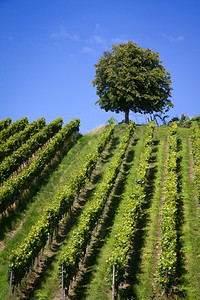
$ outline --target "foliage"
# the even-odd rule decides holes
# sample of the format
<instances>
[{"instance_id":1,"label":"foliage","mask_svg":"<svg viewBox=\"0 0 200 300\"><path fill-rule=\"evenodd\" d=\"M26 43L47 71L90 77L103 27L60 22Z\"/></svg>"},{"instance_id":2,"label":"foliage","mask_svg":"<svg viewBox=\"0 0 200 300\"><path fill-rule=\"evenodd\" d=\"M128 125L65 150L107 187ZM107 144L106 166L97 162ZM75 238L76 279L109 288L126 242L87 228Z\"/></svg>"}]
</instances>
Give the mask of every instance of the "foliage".
<instances>
[{"instance_id":1,"label":"foliage","mask_svg":"<svg viewBox=\"0 0 200 300\"><path fill-rule=\"evenodd\" d=\"M27 126L28 122L28 121L27 117L25 117L11 124L7 127L0 131L0 141L6 141L7 137L8 139L9 137L17 132L21 131L22 130ZM8 121L9 123L9 120Z\"/></svg>"},{"instance_id":2,"label":"foliage","mask_svg":"<svg viewBox=\"0 0 200 300\"><path fill-rule=\"evenodd\" d=\"M189 119L184 123L184 127L188 127L187 128L192 126L193 121L194 122L197 122L200 127L200 115L198 115L194 117Z\"/></svg>"},{"instance_id":3,"label":"foliage","mask_svg":"<svg viewBox=\"0 0 200 300\"><path fill-rule=\"evenodd\" d=\"M166 178L166 172L173 174L177 164L177 145L176 141L177 135L175 128L171 129L170 137L166 138L169 129L160 127L155 129L154 138L154 144L150 172L146 183L139 177L138 186L140 182L145 185L145 191L148 191L148 201L144 198L140 200L145 202L141 209L137 202L138 208L134 222L141 218L136 236L131 241L134 251L131 256L131 264L125 262L125 277L121 276L122 280L130 279L133 286L130 290L126 283L120 286L118 298L140 298L144 299L165 298L164 294L160 290L156 278L158 271L158 254L161 250L160 229L162 218L160 214L164 200L161 194L161 190L165 193L163 189ZM193 130L178 128L181 149L180 154L180 173L178 177L182 203L175 205L170 202L164 213L169 219L168 210L173 215L175 210L175 217L178 221L178 234L177 255L172 251L173 241L177 239L174 229L174 223L169 221L166 227L163 223L163 233L169 227L173 229L166 240L165 252L170 250L163 258L163 274L158 274L164 278L159 279L163 287L168 291L172 283L172 293L181 291L181 295L167 295L173 298L198 298L199 292L199 265L198 261L199 247L199 230L198 209L196 187L196 179L192 182L193 166L195 171L195 155L198 159L200 145L193 146L194 165L192 161L190 139L196 139L200 136L198 126L193 138ZM139 163L139 155L147 147L143 147L145 138L146 126L138 126L134 136L134 142L128 150L126 162L119 180L115 180L117 187L107 215L100 216L98 220L102 225L92 242L92 249L84 262L84 269L87 268L78 284L78 289L74 290L76 298L105 299L110 296L110 285L106 279L107 257L112 251L114 236L118 227L121 226L123 214L126 208L132 212L128 204L128 199L137 176ZM25 219L22 229L13 236L8 235L8 239L5 239L6 246L1 255L1 298L5 299L9 287L7 279L9 254L12 248L16 249L27 236L31 226L27 226L30 216L37 214L36 220L30 224L38 225L37 221L39 217L38 213L43 216L47 204L51 208L52 198L56 206L55 198L51 196L48 203L47 199L50 191L56 186L63 171L67 168L64 178L69 181L81 161L80 157L85 156L87 145L91 146L90 141L95 139L95 134L83 136L84 141L77 144L80 148L73 149L55 181L55 177L51 177L49 182L51 186L47 194L46 187L42 188L45 193L44 207L41 199L36 207L32 207L29 214L21 215L16 230L20 221ZM42 273L38 273L40 284L34 288L32 298L40 298L42 294L47 299L53 299L60 288L60 282L57 271L60 252L51 247L53 258L44 262L46 266ZM48 210L47 218L43 220L44 224L51 222L50 235L57 224L56 215L53 210ZM32 231L32 245L36 248L40 242L39 238L44 239L35 226ZM176 177L169 181L169 198L173 199L176 186ZM127 127L119 125L115 131L115 137L123 135L121 128ZM170 284L164 281L168 274L168 265L173 279ZM72 238L75 227L79 222L79 217L68 234ZM126 237L125 230L121 230L124 244L126 249ZM169 156L164 150L172 153L170 163L164 160ZM27 281L37 279L33 272ZM63 213L67 207L67 201L63 200ZM31 262L29 255L24 252L24 258ZM60 249L65 247L69 240L64 241ZM21 277L24 266L22 263L19 275ZM178 267L184 263L184 268L178 268L176 262L178 256ZM95 199L94 195L84 209ZM103 168L110 163L104 160ZM83 250L80 256L82 260L85 250ZM187 177L188 183L187 191L185 184ZM124 192L123 200L119 192ZM130 232L134 232L136 222ZM43 234L48 236L49 229ZM117 269L117 281L120 274ZM55 195L58 190L58 186L53 194ZM45 251L45 257L50 254ZM97 140L92 146L97 145ZM181 280L176 280L178 275ZM108 156L112 158L114 153ZM160 193L156 195L158 188ZM34 255L38 256L34 250ZM153 217L155 221L153 226ZM31 248L27 247L27 251ZM169 149L164 146L169 146Z\"/></svg>"},{"instance_id":4,"label":"foliage","mask_svg":"<svg viewBox=\"0 0 200 300\"><path fill-rule=\"evenodd\" d=\"M16 133L8 138L5 142L0 145L0 159L3 159L8 156L15 150L18 148L33 135L39 131L39 130L45 126L45 118L41 118L37 120L32 122L26 126L24 130Z\"/></svg>"},{"instance_id":5,"label":"foliage","mask_svg":"<svg viewBox=\"0 0 200 300\"><path fill-rule=\"evenodd\" d=\"M199 198L199 202L200 200L200 129L198 124L197 121L195 121L192 123L191 130L192 150L194 159L195 180L196 185L198 190Z\"/></svg>"},{"instance_id":6,"label":"foliage","mask_svg":"<svg viewBox=\"0 0 200 300\"><path fill-rule=\"evenodd\" d=\"M101 146L101 151L98 146L96 152L92 153L87 156L84 164L80 167L76 173L71 179L68 185L58 191L54 197L53 202L45 210L45 212L36 225L32 227L28 235L23 243L17 249L13 251L11 258L11 266L14 276L14 284L18 284L28 271L33 261L38 255L40 251L45 245L47 241L48 237L48 233L53 234L53 232L57 227L59 222L62 217L69 209L80 191L84 186L87 180L90 176L93 169L95 168L99 154L104 150ZM114 128L114 122L113 118L110 122L110 126L108 126L102 135L99 144L102 145L103 143L105 148L107 144L102 142L105 138L108 144L108 136L111 138ZM75 120L75 123L69 123L67 128L73 127L77 129L76 125L79 125L79 120Z\"/></svg>"},{"instance_id":7,"label":"foliage","mask_svg":"<svg viewBox=\"0 0 200 300\"><path fill-rule=\"evenodd\" d=\"M173 122L170 126L168 141L168 156L167 163L166 180L164 186L164 193L165 197L162 210L162 219L161 230L162 234L161 241L161 246L162 250L159 258L158 271L158 275L159 281L164 289L166 294L168 294L170 288L174 285L175 281L177 261L177 212L178 190L177 165L178 152L177 143L177 123Z\"/></svg>"},{"instance_id":8,"label":"foliage","mask_svg":"<svg viewBox=\"0 0 200 300\"><path fill-rule=\"evenodd\" d=\"M17 175L12 179L7 180L1 188L0 191L0 211L1 213L17 200L23 193L31 184L36 177L43 171L45 167L52 159L63 144L64 142L73 132L78 130L79 126L79 120L75 119L75 120L70 122L55 136L52 139L45 149L42 150L37 157L34 158L32 162L27 169L25 169ZM59 122L62 120L58 120Z\"/></svg>"},{"instance_id":9,"label":"foliage","mask_svg":"<svg viewBox=\"0 0 200 300\"><path fill-rule=\"evenodd\" d=\"M118 226L115 237L114 245L109 258L107 261L108 265L108 272L111 280L113 266L115 263L115 281L117 287L123 279L123 274L124 276L126 266L128 262L128 258L127 255L131 247L133 237L136 230L137 223L139 218L142 213L141 206L145 199L145 186L147 177L147 173L149 165L149 162L152 150L152 141L153 133L155 126L155 122L150 122L146 138L145 139L143 147L144 150L141 155L136 177L133 183L133 191L131 195L126 198L126 209L121 222Z\"/></svg>"},{"instance_id":10,"label":"foliage","mask_svg":"<svg viewBox=\"0 0 200 300\"><path fill-rule=\"evenodd\" d=\"M112 159L106 171L100 186L95 193L95 198L87 208L83 212L81 215L77 226L74 230L72 234L72 238L68 242L64 250L62 251L60 261L60 266L63 265L65 272L65 285L69 286L70 281L76 273L80 259L83 257L87 244L90 238L96 222L100 217L103 211L105 205L114 183L118 173L121 165L132 134L135 128L134 122L133 121L127 129L121 141L116 154Z\"/></svg>"},{"instance_id":11,"label":"foliage","mask_svg":"<svg viewBox=\"0 0 200 300\"><path fill-rule=\"evenodd\" d=\"M189 124L191 124L191 121L188 115L182 114L180 118L178 117L177 116L172 118L168 123L169 124L175 122L179 125L177 126L184 127L189 127Z\"/></svg>"},{"instance_id":12,"label":"foliage","mask_svg":"<svg viewBox=\"0 0 200 300\"><path fill-rule=\"evenodd\" d=\"M105 147L110 139L114 131L114 120L112 117L109 121L110 126L108 128L103 134L98 145L97 151L99 152L97 153L101 153L105 148Z\"/></svg>"},{"instance_id":13,"label":"foliage","mask_svg":"<svg viewBox=\"0 0 200 300\"><path fill-rule=\"evenodd\" d=\"M179 122L179 125L186 123L188 120L189 122L189 118L190 119L188 115L182 114Z\"/></svg>"},{"instance_id":14,"label":"foliage","mask_svg":"<svg viewBox=\"0 0 200 300\"><path fill-rule=\"evenodd\" d=\"M63 122L62 118L57 118L57 119L48 124L47 126L43 128L24 143L23 142L22 146L14 151L10 156L6 157L0 165L0 182L2 182L8 178L12 173L12 172L16 171L18 167L28 159L35 151L41 147L61 129L62 123Z\"/></svg>"},{"instance_id":15,"label":"foliage","mask_svg":"<svg viewBox=\"0 0 200 300\"><path fill-rule=\"evenodd\" d=\"M170 73L165 70L160 59L158 54L148 48L145 50L130 41L127 43L112 46L112 51L104 51L103 55L95 65L96 69L96 73L94 81L92 81L93 85L97 87L97 94L100 98L97 102L101 108L107 111L111 110L117 113L121 112L125 112L125 123L129 123L129 111L144 113L161 112L174 106L168 98L171 96L171 82Z\"/></svg>"},{"instance_id":16,"label":"foliage","mask_svg":"<svg viewBox=\"0 0 200 300\"><path fill-rule=\"evenodd\" d=\"M10 119L12 118L7 117L9 118L4 119L0 121L0 131L6 128L10 125L12 120Z\"/></svg>"},{"instance_id":17,"label":"foliage","mask_svg":"<svg viewBox=\"0 0 200 300\"><path fill-rule=\"evenodd\" d=\"M188 128L192 127L193 122L197 122L200 127L200 115L198 115L194 117L190 118L187 114L182 114L180 118L176 116L177 117L174 117L168 122L169 124L173 122L177 122L178 126L180 127L184 127Z\"/></svg>"}]
</instances>

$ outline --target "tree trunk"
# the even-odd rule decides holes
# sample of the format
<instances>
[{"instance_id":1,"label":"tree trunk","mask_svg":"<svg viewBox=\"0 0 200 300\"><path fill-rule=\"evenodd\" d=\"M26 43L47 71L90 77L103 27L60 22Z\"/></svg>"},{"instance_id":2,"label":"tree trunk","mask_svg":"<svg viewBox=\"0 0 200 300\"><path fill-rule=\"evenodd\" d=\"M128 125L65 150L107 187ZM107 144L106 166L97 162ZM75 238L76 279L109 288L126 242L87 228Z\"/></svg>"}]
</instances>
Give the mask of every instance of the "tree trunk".
<instances>
[{"instance_id":1,"label":"tree trunk","mask_svg":"<svg viewBox=\"0 0 200 300\"><path fill-rule=\"evenodd\" d=\"M125 111L125 123L128 124L129 124L129 108L126 108Z\"/></svg>"}]
</instances>

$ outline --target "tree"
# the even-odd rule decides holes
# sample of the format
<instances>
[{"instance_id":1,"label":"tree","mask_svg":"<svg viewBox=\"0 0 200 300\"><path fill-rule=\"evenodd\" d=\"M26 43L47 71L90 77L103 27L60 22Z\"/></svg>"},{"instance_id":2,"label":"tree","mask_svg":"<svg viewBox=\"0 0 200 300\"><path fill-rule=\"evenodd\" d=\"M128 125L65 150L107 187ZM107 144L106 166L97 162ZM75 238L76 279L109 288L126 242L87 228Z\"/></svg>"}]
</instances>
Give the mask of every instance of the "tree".
<instances>
[{"instance_id":1,"label":"tree","mask_svg":"<svg viewBox=\"0 0 200 300\"><path fill-rule=\"evenodd\" d=\"M189 121L190 117L189 119L189 116L182 113L179 123L179 125L181 125L188 121Z\"/></svg>"},{"instance_id":2,"label":"tree","mask_svg":"<svg viewBox=\"0 0 200 300\"><path fill-rule=\"evenodd\" d=\"M94 65L96 69L95 79L91 83L98 88L96 93L99 97L99 99L95 104L99 104L100 108L118 113L123 111L125 114L125 123L129 123L129 113L130 111L142 113L165 112L174 106L168 98L170 97L172 88L170 87L171 81L170 73L162 66L162 62L159 58L159 53L153 51L148 48L144 50L135 43L131 41L127 43L122 43L118 45L113 45L111 51L105 51L102 57L100 57L98 63Z\"/></svg>"}]
</instances>

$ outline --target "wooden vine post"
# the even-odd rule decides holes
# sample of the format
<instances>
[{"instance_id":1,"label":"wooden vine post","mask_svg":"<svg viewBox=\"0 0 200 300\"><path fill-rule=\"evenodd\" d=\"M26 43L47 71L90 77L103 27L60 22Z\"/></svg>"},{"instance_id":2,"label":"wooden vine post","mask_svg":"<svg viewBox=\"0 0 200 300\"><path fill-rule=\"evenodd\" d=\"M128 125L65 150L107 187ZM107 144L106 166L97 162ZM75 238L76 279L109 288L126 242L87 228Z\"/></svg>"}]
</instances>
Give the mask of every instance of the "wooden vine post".
<instances>
[{"instance_id":1,"label":"wooden vine post","mask_svg":"<svg viewBox=\"0 0 200 300\"><path fill-rule=\"evenodd\" d=\"M112 284L112 300L116 299L115 298L115 264L113 264L113 269Z\"/></svg>"},{"instance_id":2,"label":"wooden vine post","mask_svg":"<svg viewBox=\"0 0 200 300\"><path fill-rule=\"evenodd\" d=\"M62 289L61 300L64 300L64 269L62 264L62 272L61 285Z\"/></svg>"},{"instance_id":3,"label":"wooden vine post","mask_svg":"<svg viewBox=\"0 0 200 300\"><path fill-rule=\"evenodd\" d=\"M11 268L10 278L9 291L9 300L11 299L12 285L13 272Z\"/></svg>"}]
</instances>

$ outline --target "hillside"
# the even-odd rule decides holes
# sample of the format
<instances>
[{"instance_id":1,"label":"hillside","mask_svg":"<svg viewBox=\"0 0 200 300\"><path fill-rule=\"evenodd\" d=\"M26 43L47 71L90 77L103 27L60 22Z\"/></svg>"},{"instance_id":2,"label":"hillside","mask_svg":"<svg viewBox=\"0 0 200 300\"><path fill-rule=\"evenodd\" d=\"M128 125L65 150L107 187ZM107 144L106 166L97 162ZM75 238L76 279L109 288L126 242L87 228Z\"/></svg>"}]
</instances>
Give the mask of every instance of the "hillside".
<instances>
[{"instance_id":1,"label":"hillside","mask_svg":"<svg viewBox=\"0 0 200 300\"><path fill-rule=\"evenodd\" d=\"M115 263L115 289L116 299L163 299L167 298L184 299L200 299L200 246L199 189L198 174L200 149L198 145L199 129L192 134L190 128L177 128L175 124L170 127L138 126L121 124L114 126L113 121L107 126L103 126L90 133L80 136L78 132L79 120L74 120L61 128L61 120L54 121L54 125L45 125L42 119L35 125L27 124L27 120L21 121L23 128L7 119L1 125L0 137L2 137L2 161L0 165L1 184L0 191L0 206L1 210L0 223L0 299L7 299L9 294L9 282L10 270L13 270L12 287L13 291L11 299L61 299L61 268L63 264L64 286L69 299L112 299L112 267ZM16 141L32 130L22 143L7 141L14 137ZM195 133L197 137L197 146L195 146ZM14 170L13 162L16 157Z\"/></svg>"}]
</instances>

